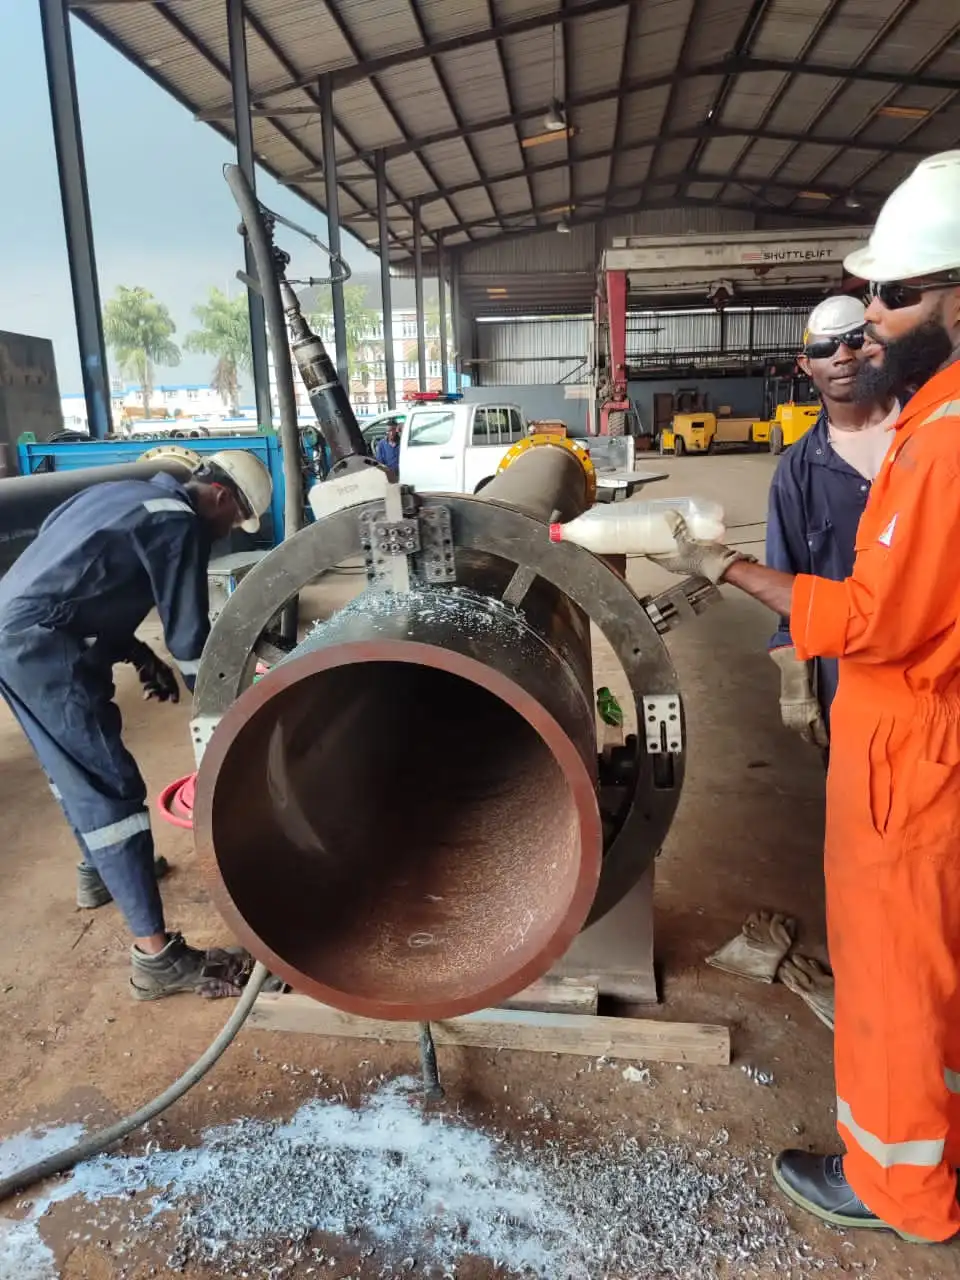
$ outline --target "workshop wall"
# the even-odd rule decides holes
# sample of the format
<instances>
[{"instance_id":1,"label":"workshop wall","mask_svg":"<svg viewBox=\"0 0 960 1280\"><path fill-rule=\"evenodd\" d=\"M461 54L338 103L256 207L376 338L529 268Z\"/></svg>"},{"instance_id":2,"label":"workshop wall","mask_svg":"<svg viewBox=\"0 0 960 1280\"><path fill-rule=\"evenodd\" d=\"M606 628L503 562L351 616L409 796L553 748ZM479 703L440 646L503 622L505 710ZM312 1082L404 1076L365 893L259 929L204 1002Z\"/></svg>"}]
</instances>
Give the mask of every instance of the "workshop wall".
<instances>
[{"instance_id":1,"label":"workshop wall","mask_svg":"<svg viewBox=\"0 0 960 1280\"><path fill-rule=\"evenodd\" d=\"M519 405L528 420L558 419L566 423L571 433L578 436L587 434L587 419L591 389L589 384L556 385L550 384L504 383L464 388L464 401L475 403L505 402ZM708 396L707 407L713 410L722 405L730 405L734 417L761 417L763 412L763 379L758 377L734 377L693 379L675 377L671 379L629 382L629 397L639 412L644 431L652 431L654 398L655 394L694 390Z\"/></svg>"},{"instance_id":2,"label":"workshop wall","mask_svg":"<svg viewBox=\"0 0 960 1280\"><path fill-rule=\"evenodd\" d=\"M691 379L680 376L667 379L634 381L629 382L629 396L638 411L645 431L651 430L653 421L654 395L661 393L676 394L681 391L697 391L707 396L706 407L714 412L719 406L730 405L734 417L762 417L764 405L764 380L760 377L735 377Z\"/></svg>"}]
</instances>

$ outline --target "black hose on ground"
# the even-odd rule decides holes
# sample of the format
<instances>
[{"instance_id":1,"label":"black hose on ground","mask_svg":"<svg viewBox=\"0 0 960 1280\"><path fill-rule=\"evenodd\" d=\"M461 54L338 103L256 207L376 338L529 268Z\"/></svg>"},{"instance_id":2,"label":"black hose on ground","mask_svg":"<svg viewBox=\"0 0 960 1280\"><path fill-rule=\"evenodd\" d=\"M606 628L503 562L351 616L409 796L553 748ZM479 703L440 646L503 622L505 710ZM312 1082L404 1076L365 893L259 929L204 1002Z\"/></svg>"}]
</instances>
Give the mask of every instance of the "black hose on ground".
<instances>
[{"instance_id":1,"label":"black hose on ground","mask_svg":"<svg viewBox=\"0 0 960 1280\"><path fill-rule=\"evenodd\" d=\"M263 963L257 962L232 1014L220 1032L204 1053L182 1076L158 1096L135 1112L64 1150L16 1172L0 1180L0 1202L44 1179L67 1171L83 1161L94 1157L152 1120L177 1101L211 1069L229 1046L248 1017L269 973Z\"/></svg>"}]
</instances>

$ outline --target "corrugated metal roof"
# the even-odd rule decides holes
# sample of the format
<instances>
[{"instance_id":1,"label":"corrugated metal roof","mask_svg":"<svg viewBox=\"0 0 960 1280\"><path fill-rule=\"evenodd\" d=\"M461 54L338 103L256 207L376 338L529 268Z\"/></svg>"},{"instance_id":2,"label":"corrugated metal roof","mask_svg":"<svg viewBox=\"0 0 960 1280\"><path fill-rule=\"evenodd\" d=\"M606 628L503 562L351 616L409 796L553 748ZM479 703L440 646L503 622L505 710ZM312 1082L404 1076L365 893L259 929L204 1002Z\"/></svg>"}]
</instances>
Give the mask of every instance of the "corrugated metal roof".
<instances>
[{"instance_id":1,"label":"corrugated metal roof","mask_svg":"<svg viewBox=\"0 0 960 1280\"><path fill-rule=\"evenodd\" d=\"M704 201L734 215L768 215L772 207L795 221L868 221L882 199L922 153L960 144L960 11L955 0L577 0L247 0L248 63L254 104L256 148L264 166L320 207L325 194L320 174L319 79L331 75L343 205L360 237L375 244L373 164L378 149L386 154L393 260L410 258L413 201L423 199L428 256L441 235L448 246L479 243L567 220L586 225L633 210L659 211L666 204L696 213ZM73 0L78 16L228 137L233 132L225 0L169 0L162 4L99 4ZM556 95L575 135L547 132L544 117Z\"/></svg>"}]
</instances>

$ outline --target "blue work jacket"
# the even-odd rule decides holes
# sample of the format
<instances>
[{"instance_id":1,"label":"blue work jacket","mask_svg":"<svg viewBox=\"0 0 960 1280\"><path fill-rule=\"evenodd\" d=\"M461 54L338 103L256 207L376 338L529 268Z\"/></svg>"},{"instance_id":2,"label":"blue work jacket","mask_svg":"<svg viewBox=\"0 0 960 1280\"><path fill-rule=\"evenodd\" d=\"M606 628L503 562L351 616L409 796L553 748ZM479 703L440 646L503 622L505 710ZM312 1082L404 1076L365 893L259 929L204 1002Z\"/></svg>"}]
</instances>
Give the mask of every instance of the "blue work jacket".
<instances>
[{"instance_id":1,"label":"blue work jacket","mask_svg":"<svg viewBox=\"0 0 960 1280\"><path fill-rule=\"evenodd\" d=\"M815 425L781 459L771 483L766 534L766 564L791 575L803 573L840 581L852 575L856 532L869 495L871 483L837 454L830 443L826 413L822 411ZM836 659L816 659L813 663L817 698L829 724L829 709L837 689L838 675ZM769 645L770 649L793 645L788 618L782 617Z\"/></svg>"},{"instance_id":2,"label":"blue work jacket","mask_svg":"<svg viewBox=\"0 0 960 1280\"><path fill-rule=\"evenodd\" d=\"M395 472L399 471L400 442L393 444L385 437L377 443L375 451L375 458L377 462Z\"/></svg>"},{"instance_id":3,"label":"blue work jacket","mask_svg":"<svg viewBox=\"0 0 960 1280\"><path fill-rule=\"evenodd\" d=\"M191 688L209 630L208 567L211 544L207 527L197 514L184 487L169 475L161 474L148 481L118 481L94 485L70 498L47 517L35 538L0 581L0 651L14 657L18 646L29 645L30 630L40 627L63 632L88 646L91 660L99 658L104 666L126 658L136 629L155 605L163 624L166 644Z\"/></svg>"}]
</instances>

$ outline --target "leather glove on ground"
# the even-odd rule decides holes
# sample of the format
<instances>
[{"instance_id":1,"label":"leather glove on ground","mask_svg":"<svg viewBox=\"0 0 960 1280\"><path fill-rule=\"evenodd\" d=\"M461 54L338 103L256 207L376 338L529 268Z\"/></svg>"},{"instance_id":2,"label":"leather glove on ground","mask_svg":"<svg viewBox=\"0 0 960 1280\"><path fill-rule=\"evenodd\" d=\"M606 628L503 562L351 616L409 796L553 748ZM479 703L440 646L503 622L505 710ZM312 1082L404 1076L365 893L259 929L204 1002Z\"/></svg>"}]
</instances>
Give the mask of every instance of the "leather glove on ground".
<instances>
[{"instance_id":1,"label":"leather glove on ground","mask_svg":"<svg viewBox=\"0 0 960 1280\"><path fill-rule=\"evenodd\" d=\"M795 953L781 964L777 977L788 989L798 995L824 1025L834 1031L835 990L833 977L815 958Z\"/></svg>"},{"instance_id":2,"label":"leather glove on ground","mask_svg":"<svg viewBox=\"0 0 960 1280\"><path fill-rule=\"evenodd\" d=\"M178 704L180 695L176 676L172 668L158 657L145 643L135 640L127 659L135 668L141 683L145 700L156 699L161 702L170 701Z\"/></svg>"},{"instance_id":3,"label":"leather glove on ground","mask_svg":"<svg viewBox=\"0 0 960 1280\"><path fill-rule=\"evenodd\" d=\"M707 959L706 963L725 972L762 982L772 983L783 960L793 943L795 920L778 913L758 911L750 914L745 921L739 934Z\"/></svg>"},{"instance_id":4,"label":"leather glove on ground","mask_svg":"<svg viewBox=\"0 0 960 1280\"><path fill-rule=\"evenodd\" d=\"M780 669L781 677L780 707L782 721L785 727L800 734L803 740L822 749L829 747L829 737L821 708L813 692L808 664L797 657L794 646L781 646L770 651L771 658Z\"/></svg>"},{"instance_id":5,"label":"leather glove on ground","mask_svg":"<svg viewBox=\"0 0 960 1280\"><path fill-rule=\"evenodd\" d=\"M649 555L649 559L663 568L678 575L704 578L717 585L731 565L738 561L755 559L719 543L702 543L693 539L681 514L676 511L668 511L664 513L676 543L675 551L660 555Z\"/></svg>"}]
</instances>

